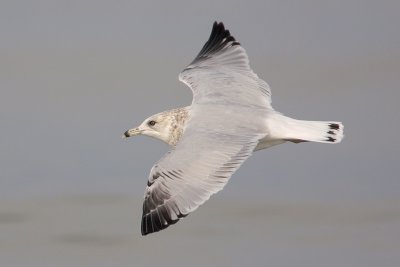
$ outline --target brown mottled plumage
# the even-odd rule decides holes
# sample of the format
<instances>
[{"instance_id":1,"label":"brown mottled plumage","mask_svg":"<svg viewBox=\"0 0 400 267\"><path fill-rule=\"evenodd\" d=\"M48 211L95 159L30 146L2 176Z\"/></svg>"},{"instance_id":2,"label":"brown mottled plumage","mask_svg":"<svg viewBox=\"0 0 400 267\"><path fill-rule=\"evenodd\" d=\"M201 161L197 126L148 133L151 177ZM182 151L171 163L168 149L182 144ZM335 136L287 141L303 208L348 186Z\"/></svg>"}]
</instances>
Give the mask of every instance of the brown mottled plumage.
<instances>
[{"instance_id":1,"label":"brown mottled plumage","mask_svg":"<svg viewBox=\"0 0 400 267\"><path fill-rule=\"evenodd\" d=\"M180 139L184 131L185 126L188 119L188 107L182 107L184 108L179 108L163 112L166 116L170 117L171 123L169 130L169 135L168 144L172 146L175 146Z\"/></svg>"}]
</instances>

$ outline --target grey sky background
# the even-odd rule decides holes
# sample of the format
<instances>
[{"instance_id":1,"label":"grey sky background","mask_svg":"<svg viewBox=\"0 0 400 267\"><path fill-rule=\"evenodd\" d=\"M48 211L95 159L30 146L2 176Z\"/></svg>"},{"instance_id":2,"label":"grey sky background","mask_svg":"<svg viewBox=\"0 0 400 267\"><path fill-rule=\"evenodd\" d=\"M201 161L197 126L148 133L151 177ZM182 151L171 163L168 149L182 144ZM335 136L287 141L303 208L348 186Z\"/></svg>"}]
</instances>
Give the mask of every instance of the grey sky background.
<instances>
[{"instance_id":1,"label":"grey sky background","mask_svg":"<svg viewBox=\"0 0 400 267\"><path fill-rule=\"evenodd\" d=\"M400 3L396 1L166 1L47 1L0 1L0 197L3 201L0 212L0 225L6 234L0 247L7 247L7 266L24 266L24 260L35 259L37 266L54 266L52 260L73 259L81 266L107 266L107 259L98 263L72 253L77 245L88 246L88 255L102 255L102 249L121 259L121 265L135 260L130 257L133 243L141 247L143 254L136 259L140 265L146 266L146 255L155 241L158 249L169 242L207 251L206 243L213 242L224 250L219 254L214 250L209 258L196 261L200 265L219 266L240 264L249 258L260 264L269 259L277 266L330 266L375 266L379 263L397 267L400 260L395 251L399 246L400 167L399 162L400 36L398 32ZM122 140L121 134L152 114L175 107L189 105L191 101L191 91L178 81L178 74L193 59L207 39L215 20L222 21L248 52L253 70L271 85L274 108L289 116L301 119L342 121L345 126L345 139L338 145L306 144L287 144L255 153L232 178L227 187L182 223L163 234L142 240L138 237L142 197L150 168L169 148L163 143L146 137ZM346 236L344 229L351 228L350 238L343 242L352 248L346 255L343 244L318 239L301 246L288 237L287 233L297 233L292 224L285 228L279 220L287 222L299 219L290 211L300 202L311 213L294 212L311 220L319 218L309 204L333 207L350 207L337 215L346 217L354 208L356 220L375 218L379 223L357 231L358 225L338 224L328 230L329 234ZM232 215L261 204L289 205L283 218L270 221L269 209L261 206L262 220L269 226L267 231L257 216L228 229L218 241L206 238L201 231L193 236L189 225L202 229L210 223L209 212L217 225L225 220L232 224ZM80 209L88 203L88 210L93 210L93 201L103 208L95 214L124 214L125 224L111 223L104 229L87 227L88 231L105 234L118 228L125 230L123 239L107 239L99 251L89 246L105 241L96 235L79 235L85 231L78 227L90 221ZM33 209L42 212L43 234L23 235L18 226L30 233L34 223L23 217ZM54 216L67 216L56 211L66 208L74 218L77 229L71 229L72 237L57 238L71 219L62 220L54 229ZM51 240L18 261L18 251L29 251L28 238L32 243L46 235L48 229ZM53 249L51 241L74 245L54 259L38 256ZM378 232L370 241L371 247L357 247L358 241L383 224L387 232ZM243 250L246 245L254 250L242 254L241 261L224 261L221 255ZM262 255L263 247L252 248L251 244L261 244L275 253ZM315 231L315 225L304 223L309 230L297 229L302 233ZM320 249L314 265L309 252ZM187 239L180 240L180 226ZM240 240L246 241L237 247L231 245ZM64 260L58 266L66 266L71 262ZM250 232L241 232L241 228L253 228ZM113 248L124 247L114 255ZM175 267L183 264L172 260Z\"/></svg>"}]
</instances>

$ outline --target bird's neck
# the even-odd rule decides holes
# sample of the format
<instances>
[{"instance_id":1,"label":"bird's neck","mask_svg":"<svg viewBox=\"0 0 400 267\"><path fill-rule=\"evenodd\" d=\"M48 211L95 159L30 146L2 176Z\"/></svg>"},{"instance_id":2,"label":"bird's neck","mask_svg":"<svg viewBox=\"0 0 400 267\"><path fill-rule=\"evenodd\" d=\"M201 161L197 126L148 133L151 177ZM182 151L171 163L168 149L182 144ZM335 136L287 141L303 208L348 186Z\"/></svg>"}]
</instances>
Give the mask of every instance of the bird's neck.
<instances>
[{"instance_id":1,"label":"bird's neck","mask_svg":"<svg viewBox=\"0 0 400 267\"><path fill-rule=\"evenodd\" d=\"M189 107L181 107L183 108L179 108L168 111L170 113L169 116L171 121L169 131L169 137L167 141L168 145L174 146L177 144L181 137L186 127L186 124L188 120L189 114Z\"/></svg>"}]
</instances>

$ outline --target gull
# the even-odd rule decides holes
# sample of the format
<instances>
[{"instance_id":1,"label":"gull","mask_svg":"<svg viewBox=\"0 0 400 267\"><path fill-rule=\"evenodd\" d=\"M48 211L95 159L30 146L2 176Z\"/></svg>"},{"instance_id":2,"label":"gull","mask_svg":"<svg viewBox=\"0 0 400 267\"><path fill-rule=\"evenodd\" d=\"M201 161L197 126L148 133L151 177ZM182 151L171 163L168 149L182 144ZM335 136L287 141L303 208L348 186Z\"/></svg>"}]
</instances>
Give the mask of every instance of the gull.
<instances>
[{"instance_id":1,"label":"gull","mask_svg":"<svg viewBox=\"0 0 400 267\"><path fill-rule=\"evenodd\" d=\"M152 167L145 190L141 226L141 235L146 235L166 228L195 210L214 194L223 189L232 175L253 152L287 142L299 143L303 142L338 143L343 139L343 123L334 121L309 121L293 119L274 110L271 105L271 91L269 86L252 71L246 51L225 28L222 22L214 22L210 37L194 60L179 75L179 79L193 91L192 105L162 112L145 119L138 127L127 130L123 137L146 135L160 140L170 145L172 149Z\"/></svg>"}]
</instances>

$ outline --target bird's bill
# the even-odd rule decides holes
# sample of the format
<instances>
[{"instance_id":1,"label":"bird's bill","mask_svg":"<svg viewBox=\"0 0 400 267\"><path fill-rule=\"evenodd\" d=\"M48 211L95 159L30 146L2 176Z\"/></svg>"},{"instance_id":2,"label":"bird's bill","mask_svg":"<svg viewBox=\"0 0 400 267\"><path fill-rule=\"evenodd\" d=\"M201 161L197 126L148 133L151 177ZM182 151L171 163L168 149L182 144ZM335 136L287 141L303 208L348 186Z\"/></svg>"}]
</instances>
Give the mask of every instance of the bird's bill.
<instances>
[{"instance_id":1,"label":"bird's bill","mask_svg":"<svg viewBox=\"0 0 400 267\"><path fill-rule=\"evenodd\" d=\"M142 132L143 131L139 129L139 127L135 128L133 128L128 130L124 133L123 138L127 138L133 136L140 135Z\"/></svg>"}]
</instances>

